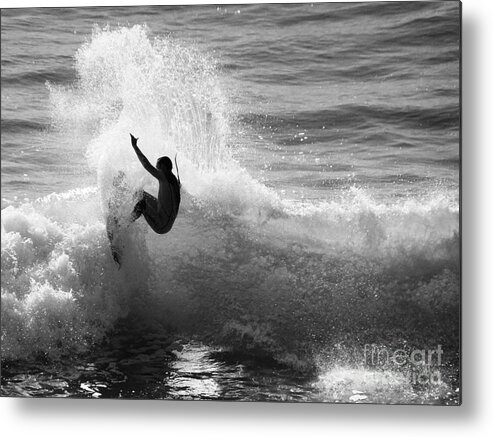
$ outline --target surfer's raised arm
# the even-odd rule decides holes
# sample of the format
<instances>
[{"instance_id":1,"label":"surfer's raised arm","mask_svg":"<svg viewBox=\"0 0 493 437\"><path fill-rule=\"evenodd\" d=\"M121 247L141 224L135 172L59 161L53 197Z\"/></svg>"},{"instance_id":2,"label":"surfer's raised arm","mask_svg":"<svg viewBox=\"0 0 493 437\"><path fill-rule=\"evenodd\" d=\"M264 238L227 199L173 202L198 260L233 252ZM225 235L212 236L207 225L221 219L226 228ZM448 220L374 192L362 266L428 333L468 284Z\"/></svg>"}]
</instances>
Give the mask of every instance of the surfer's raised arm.
<instances>
[{"instance_id":1,"label":"surfer's raised arm","mask_svg":"<svg viewBox=\"0 0 493 437\"><path fill-rule=\"evenodd\" d=\"M138 138L136 138L131 134L130 133L131 139L131 143L141 163L146 170L153 176L158 179L160 179L160 173L149 161L141 151L137 145L137 142Z\"/></svg>"},{"instance_id":2,"label":"surfer's raised arm","mask_svg":"<svg viewBox=\"0 0 493 437\"><path fill-rule=\"evenodd\" d=\"M159 181L159 189L157 198L143 190L139 191L140 200L137 201L131 214L129 222L135 222L142 214L149 225L157 234L165 234L171 230L178 213L181 197L180 191L181 183L172 172L173 166L171 159L167 156L163 156L158 159L156 163L156 168L152 165L141 151L137 145L138 138L130 134L132 147L133 147L143 167ZM117 200L125 187L125 174L121 171L114 180L115 194L115 198L110 198L108 205L110 212L107 219L107 232L113 257L116 262L121 266L121 258L118 247L115 242L115 234L121 226L117 214L120 204ZM177 166L176 155L175 157L175 163Z\"/></svg>"}]
</instances>

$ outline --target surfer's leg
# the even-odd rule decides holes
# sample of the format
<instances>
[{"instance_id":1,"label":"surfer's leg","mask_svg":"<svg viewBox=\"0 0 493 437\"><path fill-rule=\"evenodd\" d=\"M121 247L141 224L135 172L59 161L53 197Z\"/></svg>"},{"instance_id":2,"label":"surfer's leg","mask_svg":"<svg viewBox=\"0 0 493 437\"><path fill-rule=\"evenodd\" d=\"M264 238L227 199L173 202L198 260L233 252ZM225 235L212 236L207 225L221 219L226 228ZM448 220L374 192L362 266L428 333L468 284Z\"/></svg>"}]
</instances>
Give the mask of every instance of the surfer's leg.
<instances>
[{"instance_id":1,"label":"surfer's leg","mask_svg":"<svg viewBox=\"0 0 493 437\"><path fill-rule=\"evenodd\" d=\"M155 200L153 196L148 193L144 191L142 191L142 197L136 204L130 218L130 221L133 222L139 218L144 212L146 210L148 201L151 199Z\"/></svg>"},{"instance_id":2,"label":"surfer's leg","mask_svg":"<svg viewBox=\"0 0 493 437\"><path fill-rule=\"evenodd\" d=\"M163 230L162 218L160 217L158 203L157 199L155 197L144 191L142 197L136 204L130 218L131 222L136 221L142 214L146 221L151 228L157 233L161 234L166 232L169 230Z\"/></svg>"},{"instance_id":3,"label":"surfer's leg","mask_svg":"<svg viewBox=\"0 0 493 437\"><path fill-rule=\"evenodd\" d=\"M167 232L163 228L163 219L159 213L159 207L157 199L150 195L145 196L145 203L146 201L144 212L143 210L143 215L146 221L153 231L159 234Z\"/></svg>"},{"instance_id":4,"label":"surfer's leg","mask_svg":"<svg viewBox=\"0 0 493 437\"><path fill-rule=\"evenodd\" d=\"M146 200L142 199L141 200L137 202L131 214L130 218L130 222L134 222L136 220L141 216L145 209L145 201Z\"/></svg>"},{"instance_id":5,"label":"surfer's leg","mask_svg":"<svg viewBox=\"0 0 493 437\"><path fill-rule=\"evenodd\" d=\"M151 228L156 232L158 232L158 230L161 226L161 222L159 214L158 202L156 198L148 193L143 191L142 197L135 206L130 218L131 222L136 221L142 214L146 221Z\"/></svg>"}]
</instances>

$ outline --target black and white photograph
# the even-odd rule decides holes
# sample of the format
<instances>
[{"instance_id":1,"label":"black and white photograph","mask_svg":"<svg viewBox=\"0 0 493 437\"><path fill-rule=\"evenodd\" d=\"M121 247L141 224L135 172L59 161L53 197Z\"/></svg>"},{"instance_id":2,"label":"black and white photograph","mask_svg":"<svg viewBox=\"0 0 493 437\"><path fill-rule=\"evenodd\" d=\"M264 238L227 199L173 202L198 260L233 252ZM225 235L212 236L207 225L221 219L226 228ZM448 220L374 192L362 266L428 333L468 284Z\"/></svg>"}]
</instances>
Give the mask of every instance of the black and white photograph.
<instances>
[{"instance_id":1,"label":"black and white photograph","mask_svg":"<svg viewBox=\"0 0 493 437\"><path fill-rule=\"evenodd\" d=\"M1 397L278 402L298 403L389 404L456 406L462 404L461 345L461 5L460 1L352 2L41 7L1 7Z\"/></svg>"}]
</instances>

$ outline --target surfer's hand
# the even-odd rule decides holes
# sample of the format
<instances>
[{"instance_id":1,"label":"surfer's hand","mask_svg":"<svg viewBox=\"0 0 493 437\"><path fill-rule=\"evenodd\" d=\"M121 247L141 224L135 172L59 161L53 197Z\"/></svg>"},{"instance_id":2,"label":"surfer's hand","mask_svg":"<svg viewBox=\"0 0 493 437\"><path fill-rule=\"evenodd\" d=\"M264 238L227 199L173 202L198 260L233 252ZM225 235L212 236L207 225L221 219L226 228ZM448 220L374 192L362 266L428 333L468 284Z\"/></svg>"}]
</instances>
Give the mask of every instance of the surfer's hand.
<instances>
[{"instance_id":1,"label":"surfer's hand","mask_svg":"<svg viewBox=\"0 0 493 437\"><path fill-rule=\"evenodd\" d=\"M131 144L134 146L138 145L137 144L137 142L138 138L136 138L131 134L130 133L131 139Z\"/></svg>"}]
</instances>

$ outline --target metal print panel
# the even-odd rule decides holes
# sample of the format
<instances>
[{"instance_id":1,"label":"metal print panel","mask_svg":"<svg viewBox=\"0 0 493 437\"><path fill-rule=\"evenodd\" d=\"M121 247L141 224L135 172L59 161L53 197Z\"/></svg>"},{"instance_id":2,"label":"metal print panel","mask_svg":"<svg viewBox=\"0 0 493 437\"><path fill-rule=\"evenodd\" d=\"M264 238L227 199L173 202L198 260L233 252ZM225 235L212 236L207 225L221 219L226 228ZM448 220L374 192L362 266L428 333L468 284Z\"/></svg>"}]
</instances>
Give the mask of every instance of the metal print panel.
<instances>
[{"instance_id":1,"label":"metal print panel","mask_svg":"<svg viewBox=\"0 0 493 437\"><path fill-rule=\"evenodd\" d=\"M3 396L218 400L457 405L460 401L460 2L389 2L10 9L1 10L1 144L2 157L1 241L1 392Z\"/></svg>"}]
</instances>

